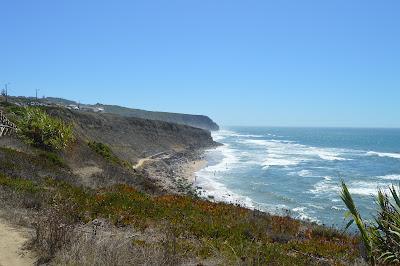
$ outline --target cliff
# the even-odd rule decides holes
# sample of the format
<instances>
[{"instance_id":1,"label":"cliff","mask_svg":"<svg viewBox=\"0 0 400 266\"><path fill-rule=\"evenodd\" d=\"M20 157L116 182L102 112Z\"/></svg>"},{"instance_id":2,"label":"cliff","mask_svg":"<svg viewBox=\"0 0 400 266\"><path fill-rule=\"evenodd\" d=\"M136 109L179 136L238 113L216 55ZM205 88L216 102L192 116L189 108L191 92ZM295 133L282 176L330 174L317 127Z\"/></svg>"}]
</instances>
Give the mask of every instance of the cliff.
<instances>
[{"instance_id":1,"label":"cliff","mask_svg":"<svg viewBox=\"0 0 400 266\"><path fill-rule=\"evenodd\" d=\"M215 131L219 129L219 127L213 120L208 117L203 115L183 114L179 113L163 112L149 111L138 109L129 108L116 105L107 105L98 103L94 105L81 105L86 106L94 107L103 108L105 113L115 114L127 117L133 117L145 119L157 120L162 121L195 127L211 131ZM60 98L47 97L45 101L53 103L67 105L74 104L78 105L79 104L73 101Z\"/></svg>"},{"instance_id":2,"label":"cliff","mask_svg":"<svg viewBox=\"0 0 400 266\"><path fill-rule=\"evenodd\" d=\"M209 131L189 126L155 120L145 119L134 117L126 117L114 114L106 113L97 113L74 111L62 108L47 108L49 113L73 124L77 136L84 141L95 140L109 145L118 157L131 162L143 157L162 152L169 151L181 151L187 149L191 149L209 147L216 144L213 140Z\"/></svg>"}]
</instances>

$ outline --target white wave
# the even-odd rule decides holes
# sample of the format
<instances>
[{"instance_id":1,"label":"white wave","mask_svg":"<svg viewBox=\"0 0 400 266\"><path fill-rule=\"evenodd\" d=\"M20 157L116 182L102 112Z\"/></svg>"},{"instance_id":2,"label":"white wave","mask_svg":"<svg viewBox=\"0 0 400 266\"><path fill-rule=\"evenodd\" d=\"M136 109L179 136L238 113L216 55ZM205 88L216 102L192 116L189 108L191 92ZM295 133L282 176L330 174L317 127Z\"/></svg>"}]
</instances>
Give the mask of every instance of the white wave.
<instances>
[{"instance_id":1,"label":"white wave","mask_svg":"<svg viewBox=\"0 0 400 266\"><path fill-rule=\"evenodd\" d=\"M388 153L380 152L370 151L366 153L368 156L372 156L387 157L393 158L400 159L400 153Z\"/></svg>"},{"instance_id":2,"label":"white wave","mask_svg":"<svg viewBox=\"0 0 400 266\"><path fill-rule=\"evenodd\" d=\"M250 208L254 208L254 203L249 197L243 196L232 191L221 181L225 176L224 172L228 171L237 166L239 159L237 155L238 153L236 150L232 149L230 145L226 144L210 150L208 152L208 156L215 155L222 155L222 160L218 163L214 165L210 165L202 169L196 173L196 180L195 185L202 188L201 192L203 197L212 198L216 201L238 204L245 207Z\"/></svg>"},{"instance_id":3,"label":"white wave","mask_svg":"<svg viewBox=\"0 0 400 266\"><path fill-rule=\"evenodd\" d=\"M312 172L308 170L302 170L298 172L298 175L302 177L308 177L312 176Z\"/></svg>"},{"instance_id":4,"label":"white wave","mask_svg":"<svg viewBox=\"0 0 400 266\"><path fill-rule=\"evenodd\" d=\"M252 185L261 186L267 186L268 184L264 182L251 182Z\"/></svg>"},{"instance_id":5,"label":"white wave","mask_svg":"<svg viewBox=\"0 0 400 266\"><path fill-rule=\"evenodd\" d=\"M229 135L235 137L252 138L250 137L257 138L264 137L263 135L247 134L243 134L233 133Z\"/></svg>"},{"instance_id":6,"label":"white wave","mask_svg":"<svg viewBox=\"0 0 400 266\"><path fill-rule=\"evenodd\" d=\"M310 177L318 177L314 175L312 171L304 169L303 170L290 172L287 174L291 176Z\"/></svg>"},{"instance_id":7,"label":"white wave","mask_svg":"<svg viewBox=\"0 0 400 266\"><path fill-rule=\"evenodd\" d=\"M322 210L325 208L322 206L309 203L307 205L310 207Z\"/></svg>"},{"instance_id":8,"label":"white wave","mask_svg":"<svg viewBox=\"0 0 400 266\"><path fill-rule=\"evenodd\" d=\"M391 185L386 182L370 181L362 181L358 180L358 181L347 182L347 186L351 194L362 196L377 195L379 189L384 191L388 191L388 186ZM334 180L329 176L325 176L323 180L314 184L313 189L309 190L309 192L315 195L324 195L328 194L335 195L339 195L340 191L341 191L340 184ZM336 199L332 199L332 202L336 202L341 201Z\"/></svg>"},{"instance_id":9,"label":"white wave","mask_svg":"<svg viewBox=\"0 0 400 266\"><path fill-rule=\"evenodd\" d=\"M341 161L350 160L338 156L341 154L333 149L326 149L311 147L309 148L312 154L317 154L321 159L331 161Z\"/></svg>"},{"instance_id":10,"label":"white wave","mask_svg":"<svg viewBox=\"0 0 400 266\"><path fill-rule=\"evenodd\" d=\"M356 181L349 183L348 186L350 193L357 195L364 196L374 196L378 194L379 189L385 192L389 192L389 186L390 185L385 182L377 182L359 181Z\"/></svg>"},{"instance_id":11,"label":"white wave","mask_svg":"<svg viewBox=\"0 0 400 266\"><path fill-rule=\"evenodd\" d=\"M294 212L298 214L293 218L296 218L302 220L314 222L319 223L321 222L317 219L307 214L306 209L307 211L307 207L301 206L303 207L297 207L292 209L293 213Z\"/></svg>"},{"instance_id":12,"label":"white wave","mask_svg":"<svg viewBox=\"0 0 400 266\"><path fill-rule=\"evenodd\" d=\"M218 147L210 152L218 152L222 154L223 158L218 164L206 167L205 170L214 174L215 176L216 172L223 172L228 170L239 161L238 156L237 158L235 150L231 149L230 145L226 144Z\"/></svg>"},{"instance_id":13,"label":"white wave","mask_svg":"<svg viewBox=\"0 0 400 266\"><path fill-rule=\"evenodd\" d=\"M315 195L338 194L340 192L340 188L338 183L334 182L332 182L332 178L327 176L328 177L324 177L324 180L320 181L315 184L314 183L313 189L309 190L309 192Z\"/></svg>"},{"instance_id":14,"label":"white wave","mask_svg":"<svg viewBox=\"0 0 400 266\"><path fill-rule=\"evenodd\" d=\"M346 211L347 209L343 207L336 206L332 206L331 209L339 211Z\"/></svg>"},{"instance_id":15,"label":"white wave","mask_svg":"<svg viewBox=\"0 0 400 266\"><path fill-rule=\"evenodd\" d=\"M228 137L248 138L259 138L264 137L263 135L249 134L240 134L230 130L228 130L222 129L224 130L214 131L211 133L214 140L215 141L221 141Z\"/></svg>"},{"instance_id":16,"label":"white wave","mask_svg":"<svg viewBox=\"0 0 400 266\"><path fill-rule=\"evenodd\" d=\"M264 169L266 169L272 166L293 166L298 164L302 161L301 160L295 159L289 159L279 158L278 156L274 155L269 155L261 165L262 165Z\"/></svg>"},{"instance_id":17,"label":"white wave","mask_svg":"<svg viewBox=\"0 0 400 266\"><path fill-rule=\"evenodd\" d=\"M255 205L253 201L248 197L237 194L227 188L223 183L219 182L214 178L209 173L200 171L197 174L198 177L196 183L196 187L201 187L202 191L201 197L202 196L206 198L211 198L219 202L224 202L236 204L252 209L254 209Z\"/></svg>"},{"instance_id":18,"label":"white wave","mask_svg":"<svg viewBox=\"0 0 400 266\"><path fill-rule=\"evenodd\" d=\"M292 211L299 212L303 211L307 208L305 207L295 207L297 208L293 208Z\"/></svg>"},{"instance_id":19,"label":"white wave","mask_svg":"<svg viewBox=\"0 0 400 266\"><path fill-rule=\"evenodd\" d=\"M321 223L319 220L309 214L309 212L314 212L312 211L308 211L308 208L303 206L291 209L287 206L283 204L273 204L261 203L257 203L256 208L257 209L271 213L277 215L287 215L288 210L291 215L291 216L297 219L319 223Z\"/></svg>"},{"instance_id":20,"label":"white wave","mask_svg":"<svg viewBox=\"0 0 400 266\"><path fill-rule=\"evenodd\" d=\"M376 184L372 183L358 182L358 184L352 184L347 186L349 186L349 190L351 194L361 195L364 196L368 196L377 194L378 188L378 187Z\"/></svg>"},{"instance_id":21,"label":"white wave","mask_svg":"<svg viewBox=\"0 0 400 266\"><path fill-rule=\"evenodd\" d=\"M381 176L377 176L378 179L389 180L399 181L400 179L400 175L398 174L391 174L389 175Z\"/></svg>"},{"instance_id":22,"label":"white wave","mask_svg":"<svg viewBox=\"0 0 400 266\"><path fill-rule=\"evenodd\" d=\"M313 147L295 143L294 141L276 140L250 139L242 139L241 143L254 146L259 147L265 148L267 155L262 165L264 168L268 168L272 166L292 166L297 165L303 162L314 160L319 160L319 159L332 161L337 160L349 160L340 156L348 152L347 150L330 148L321 148Z\"/></svg>"},{"instance_id":23,"label":"white wave","mask_svg":"<svg viewBox=\"0 0 400 266\"><path fill-rule=\"evenodd\" d=\"M218 130L220 131L215 131L211 132L212 137L214 141L221 141L233 134L236 134L232 131L226 130Z\"/></svg>"}]
</instances>

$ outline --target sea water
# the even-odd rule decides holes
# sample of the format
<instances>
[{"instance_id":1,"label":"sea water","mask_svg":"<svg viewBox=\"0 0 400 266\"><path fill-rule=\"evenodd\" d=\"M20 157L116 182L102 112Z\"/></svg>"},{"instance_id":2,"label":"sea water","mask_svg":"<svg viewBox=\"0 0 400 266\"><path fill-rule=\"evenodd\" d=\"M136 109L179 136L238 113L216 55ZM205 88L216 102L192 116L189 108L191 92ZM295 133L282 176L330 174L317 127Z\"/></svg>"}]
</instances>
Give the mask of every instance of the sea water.
<instances>
[{"instance_id":1,"label":"sea water","mask_svg":"<svg viewBox=\"0 0 400 266\"><path fill-rule=\"evenodd\" d=\"M293 217L342 228L346 223L344 217L346 209L340 198L340 179L345 181L362 215L372 220L376 206L373 201L379 187L387 191L389 185L394 184L398 185L400 180L400 129L361 129L339 128L271 128L249 127L230 127L213 133L214 140L224 145L206 152L207 166L198 172L196 184L204 197L219 201L225 201L277 214L285 214L289 212Z\"/></svg>"}]
</instances>

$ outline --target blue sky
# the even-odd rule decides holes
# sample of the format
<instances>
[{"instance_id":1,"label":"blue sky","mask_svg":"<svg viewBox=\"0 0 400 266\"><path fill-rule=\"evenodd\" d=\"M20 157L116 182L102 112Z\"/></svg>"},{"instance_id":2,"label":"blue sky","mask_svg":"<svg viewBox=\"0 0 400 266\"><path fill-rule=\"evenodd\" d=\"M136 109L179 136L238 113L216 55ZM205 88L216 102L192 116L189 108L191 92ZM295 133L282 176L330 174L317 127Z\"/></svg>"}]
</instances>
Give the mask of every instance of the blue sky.
<instances>
[{"instance_id":1,"label":"blue sky","mask_svg":"<svg viewBox=\"0 0 400 266\"><path fill-rule=\"evenodd\" d=\"M222 125L315 126L400 127L400 1L345 0L325 1L309 0L255 1L194 0L136 1L59 1L1 0L0 47L0 83L10 82L10 92L14 95L33 96L37 87L40 95L63 97L89 103L99 102L153 110L206 114Z\"/></svg>"}]
</instances>

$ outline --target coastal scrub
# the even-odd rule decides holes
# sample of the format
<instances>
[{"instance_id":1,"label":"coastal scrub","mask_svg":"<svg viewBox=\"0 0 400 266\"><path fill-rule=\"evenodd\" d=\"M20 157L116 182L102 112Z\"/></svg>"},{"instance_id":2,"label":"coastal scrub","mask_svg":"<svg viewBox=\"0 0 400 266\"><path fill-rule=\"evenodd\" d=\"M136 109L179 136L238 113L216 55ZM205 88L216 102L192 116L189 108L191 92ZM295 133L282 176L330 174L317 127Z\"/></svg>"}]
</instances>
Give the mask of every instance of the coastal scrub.
<instances>
[{"instance_id":1,"label":"coastal scrub","mask_svg":"<svg viewBox=\"0 0 400 266\"><path fill-rule=\"evenodd\" d=\"M17 122L18 131L17 132L24 141L33 146L47 150L54 151L62 150L68 146L74 139L72 125L68 124L57 118L49 116L43 109L32 107L23 108L23 112L21 113Z\"/></svg>"},{"instance_id":2,"label":"coastal scrub","mask_svg":"<svg viewBox=\"0 0 400 266\"><path fill-rule=\"evenodd\" d=\"M46 209L54 209L63 211L50 211L51 215L62 215L59 219L53 219L63 224L88 223L96 219L106 219L118 227L132 226L143 232L149 229L163 232L167 224L173 240L170 247L174 254L188 258L195 258L199 261L218 258L222 264L281 265L307 265L328 262L333 265L345 265L355 261L359 256L357 239L333 229L323 229L317 225L299 221L287 216L275 216L262 212L250 210L233 204L217 203L195 198L189 196L167 195L153 197L141 192L130 186L121 184L99 189L91 189L75 186L67 182L49 178L37 183L23 179L0 176L0 185L24 194L41 202L40 206ZM158 245L162 243L145 243L138 241L139 245ZM60 250L62 245L53 244ZM53 226L51 230L56 230L57 226ZM38 240L38 244L46 241ZM63 238L64 243L70 243ZM41 232L46 231L41 227ZM57 254L53 250L51 254Z\"/></svg>"}]
</instances>

